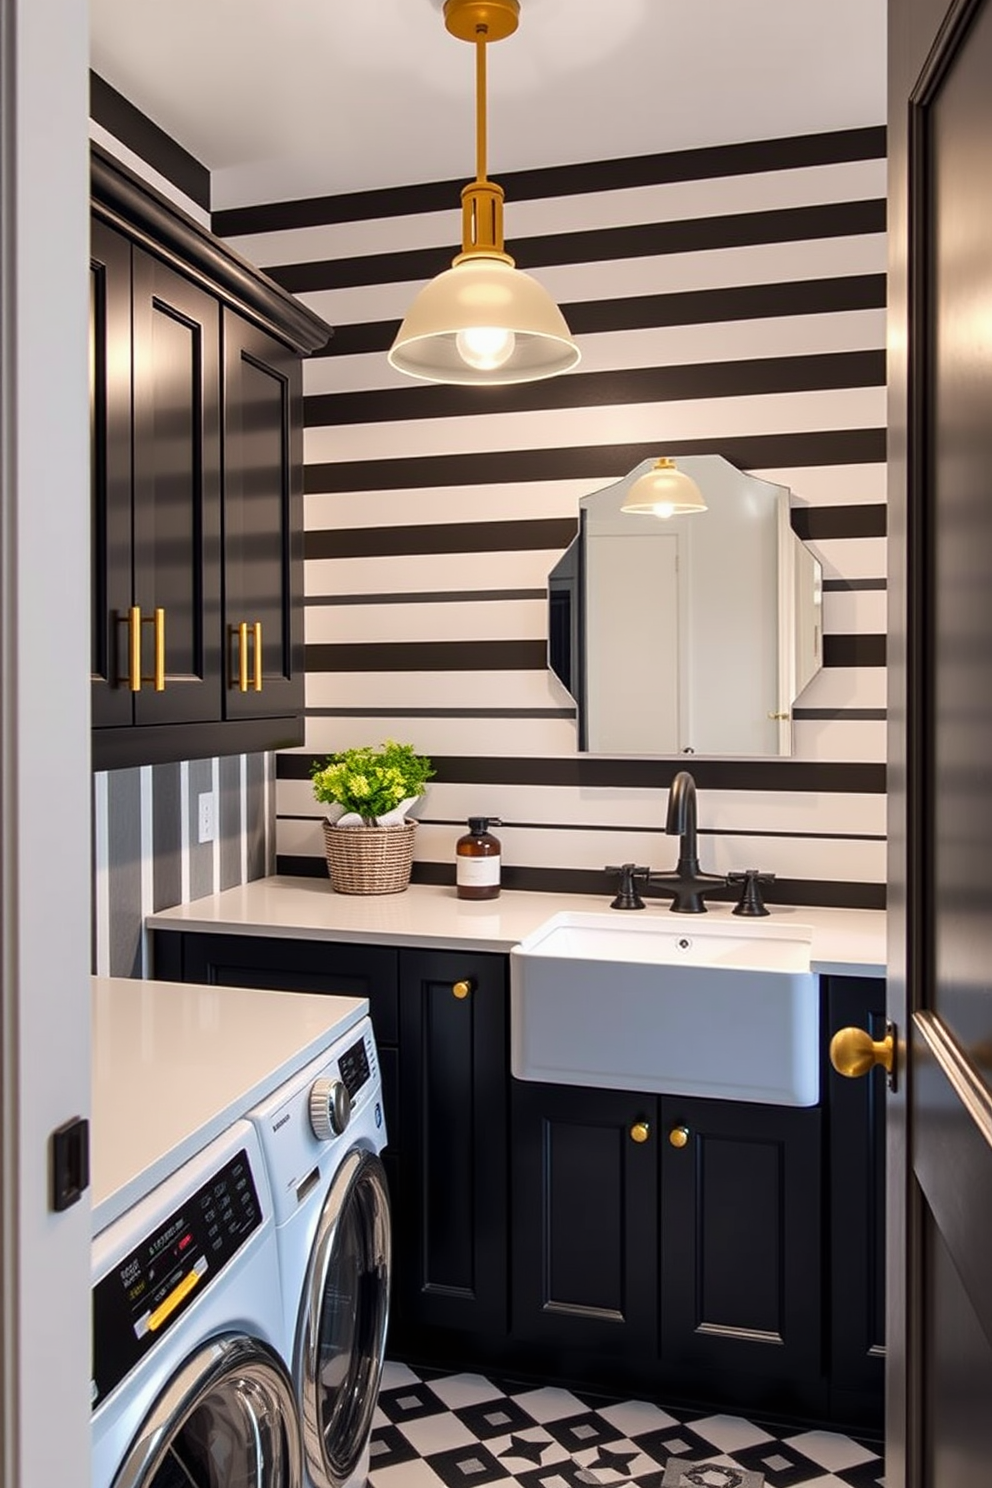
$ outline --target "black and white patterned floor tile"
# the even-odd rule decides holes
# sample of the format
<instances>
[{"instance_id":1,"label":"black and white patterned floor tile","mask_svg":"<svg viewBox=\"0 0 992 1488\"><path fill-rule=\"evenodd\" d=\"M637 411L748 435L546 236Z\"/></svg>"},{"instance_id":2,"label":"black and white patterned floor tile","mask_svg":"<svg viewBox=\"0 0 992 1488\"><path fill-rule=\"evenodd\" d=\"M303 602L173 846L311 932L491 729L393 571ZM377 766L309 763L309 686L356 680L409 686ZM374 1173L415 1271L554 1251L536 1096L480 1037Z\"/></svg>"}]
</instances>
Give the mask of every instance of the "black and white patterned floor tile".
<instances>
[{"instance_id":1,"label":"black and white patterned floor tile","mask_svg":"<svg viewBox=\"0 0 992 1488\"><path fill-rule=\"evenodd\" d=\"M884 1466L878 1444L823 1430L783 1430L727 1414L673 1413L643 1401L612 1402L580 1392L489 1380L477 1374L416 1373L404 1365L389 1363L385 1367L371 1443L370 1488L471 1488L480 1484L505 1488L659 1488L884 1488Z\"/></svg>"}]
</instances>

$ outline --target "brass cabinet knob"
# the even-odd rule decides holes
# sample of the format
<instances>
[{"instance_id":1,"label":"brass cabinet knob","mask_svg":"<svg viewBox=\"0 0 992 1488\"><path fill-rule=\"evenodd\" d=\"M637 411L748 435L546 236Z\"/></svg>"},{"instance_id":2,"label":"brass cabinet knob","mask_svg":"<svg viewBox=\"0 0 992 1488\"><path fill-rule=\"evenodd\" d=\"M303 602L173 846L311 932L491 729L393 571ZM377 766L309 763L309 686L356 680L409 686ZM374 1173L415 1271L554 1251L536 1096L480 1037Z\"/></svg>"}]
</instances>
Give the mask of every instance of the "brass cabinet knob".
<instances>
[{"instance_id":1,"label":"brass cabinet knob","mask_svg":"<svg viewBox=\"0 0 992 1488\"><path fill-rule=\"evenodd\" d=\"M472 985L471 981L466 979L455 982L452 987L454 997L461 1000L468 997L472 989Z\"/></svg>"},{"instance_id":2,"label":"brass cabinet knob","mask_svg":"<svg viewBox=\"0 0 992 1488\"><path fill-rule=\"evenodd\" d=\"M641 1144L647 1141L650 1135L650 1127L648 1122L644 1121L640 1121L633 1124L629 1133L631 1140L636 1143Z\"/></svg>"},{"instance_id":3,"label":"brass cabinet knob","mask_svg":"<svg viewBox=\"0 0 992 1488\"><path fill-rule=\"evenodd\" d=\"M830 1041L829 1054L832 1066L841 1075L850 1078L863 1076L879 1064L891 1075L893 1069L894 1051L894 1038L891 1032L887 1033L884 1039L877 1041L864 1029L851 1026L839 1030Z\"/></svg>"},{"instance_id":4,"label":"brass cabinet knob","mask_svg":"<svg viewBox=\"0 0 992 1488\"><path fill-rule=\"evenodd\" d=\"M672 1146L679 1149L686 1147L689 1141L690 1133L688 1127L682 1125L671 1128L669 1135L669 1141Z\"/></svg>"}]
</instances>

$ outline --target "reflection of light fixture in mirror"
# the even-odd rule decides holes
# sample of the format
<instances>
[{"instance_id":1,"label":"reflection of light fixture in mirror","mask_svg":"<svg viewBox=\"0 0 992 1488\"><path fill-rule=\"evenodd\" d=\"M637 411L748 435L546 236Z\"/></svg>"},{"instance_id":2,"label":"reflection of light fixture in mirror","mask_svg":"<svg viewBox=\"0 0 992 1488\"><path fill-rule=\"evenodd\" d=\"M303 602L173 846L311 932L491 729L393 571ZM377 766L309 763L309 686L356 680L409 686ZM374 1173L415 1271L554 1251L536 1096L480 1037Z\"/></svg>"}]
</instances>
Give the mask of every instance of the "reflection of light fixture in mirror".
<instances>
[{"instance_id":1,"label":"reflection of light fixture in mirror","mask_svg":"<svg viewBox=\"0 0 992 1488\"><path fill-rule=\"evenodd\" d=\"M387 357L396 369L418 378L445 383L504 384L536 380L562 373L577 364L580 355L560 310L544 288L529 275L517 269L503 246L503 190L486 178L486 45L513 34L518 24L519 0L444 0L445 27L455 38L476 43L477 179L462 190L462 249L449 268L427 284L414 299Z\"/></svg>"},{"instance_id":2,"label":"reflection of light fixture in mirror","mask_svg":"<svg viewBox=\"0 0 992 1488\"><path fill-rule=\"evenodd\" d=\"M707 507L699 487L693 479L679 470L672 459L659 458L651 470L642 475L631 487L621 507L622 513L650 515L665 519L675 516L707 511Z\"/></svg>"}]
</instances>

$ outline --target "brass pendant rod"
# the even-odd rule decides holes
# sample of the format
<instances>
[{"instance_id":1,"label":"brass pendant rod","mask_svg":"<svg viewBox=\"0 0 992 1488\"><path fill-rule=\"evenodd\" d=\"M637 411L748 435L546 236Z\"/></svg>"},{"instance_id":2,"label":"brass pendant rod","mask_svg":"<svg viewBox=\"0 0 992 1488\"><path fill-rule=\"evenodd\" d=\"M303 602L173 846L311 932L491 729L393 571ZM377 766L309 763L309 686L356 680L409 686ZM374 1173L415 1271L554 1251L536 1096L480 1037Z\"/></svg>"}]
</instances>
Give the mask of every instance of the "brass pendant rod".
<instances>
[{"instance_id":1,"label":"brass pendant rod","mask_svg":"<svg viewBox=\"0 0 992 1488\"><path fill-rule=\"evenodd\" d=\"M487 86L486 67L486 48L488 40L488 27L481 24L476 27L476 180L486 181L487 145L486 90Z\"/></svg>"}]
</instances>

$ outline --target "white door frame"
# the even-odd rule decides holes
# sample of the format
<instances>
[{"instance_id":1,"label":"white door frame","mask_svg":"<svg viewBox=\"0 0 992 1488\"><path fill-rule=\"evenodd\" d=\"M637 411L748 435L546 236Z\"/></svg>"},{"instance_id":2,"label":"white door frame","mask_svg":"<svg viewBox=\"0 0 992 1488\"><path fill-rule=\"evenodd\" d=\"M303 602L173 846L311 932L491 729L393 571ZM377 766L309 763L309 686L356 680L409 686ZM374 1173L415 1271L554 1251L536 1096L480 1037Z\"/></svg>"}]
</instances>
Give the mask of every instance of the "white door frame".
<instances>
[{"instance_id":1,"label":"white door frame","mask_svg":"<svg viewBox=\"0 0 992 1488\"><path fill-rule=\"evenodd\" d=\"M69 1120L89 1114L90 801L89 710L89 439L87 405L88 191L88 8L84 0L0 0L0 604L0 1239L0 1482L80 1488L89 1482L90 1222L88 1195L60 1214L52 1208L51 1133Z\"/></svg>"}]
</instances>

